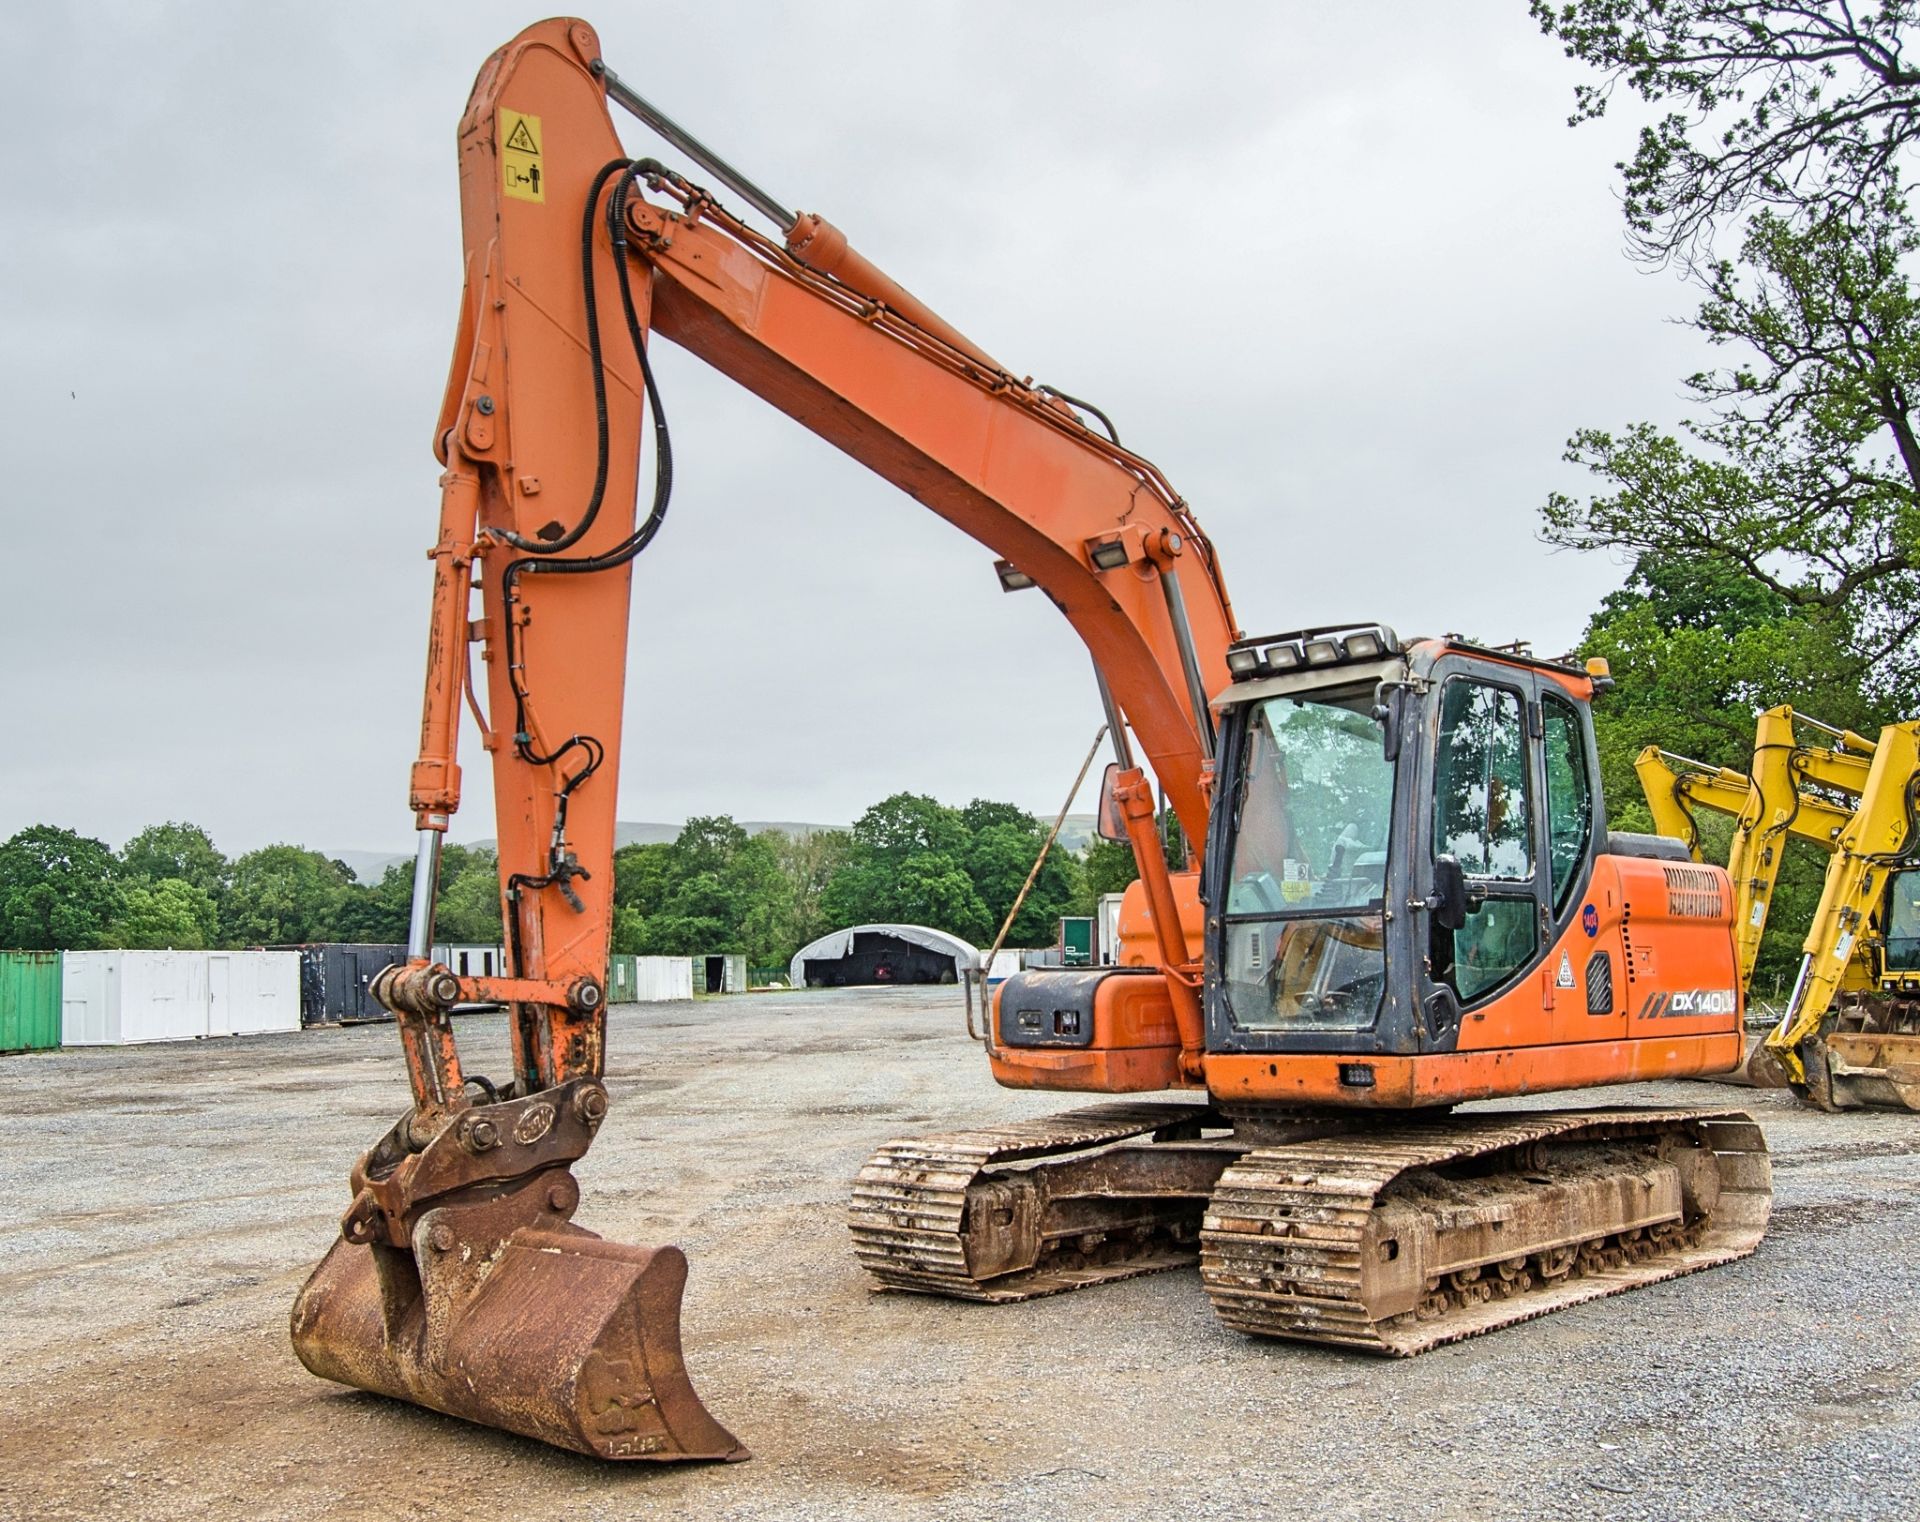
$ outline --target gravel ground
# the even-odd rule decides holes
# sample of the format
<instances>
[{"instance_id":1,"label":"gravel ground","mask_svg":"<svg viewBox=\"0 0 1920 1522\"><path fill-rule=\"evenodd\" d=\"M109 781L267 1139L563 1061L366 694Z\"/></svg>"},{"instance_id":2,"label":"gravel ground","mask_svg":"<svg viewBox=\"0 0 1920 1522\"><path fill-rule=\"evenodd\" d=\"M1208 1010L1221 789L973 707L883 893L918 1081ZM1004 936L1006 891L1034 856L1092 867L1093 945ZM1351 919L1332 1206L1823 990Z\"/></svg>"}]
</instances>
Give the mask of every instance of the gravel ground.
<instances>
[{"instance_id":1,"label":"gravel ground","mask_svg":"<svg viewBox=\"0 0 1920 1522\"><path fill-rule=\"evenodd\" d=\"M582 1172L582 1222L620 1240L681 1243L693 1263L683 1325L699 1392L756 1456L733 1466L612 1467L312 1379L290 1354L286 1311L344 1207L347 1166L407 1102L397 1045L385 1027L7 1058L0 1130L0 1518L722 1517L747 1519L1374 1518L1914 1519L1920 1495L1920 1117L1812 1114L1784 1095L1676 1084L1608 1091L1605 1102L1747 1105L1764 1122L1777 1158L1774 1227L1754 1258L1395 1363L1244 1338L1218 1327L1190 1270L1004 1308L868 1293L840 1221L847 1183L867 1152L895 1135L1039 1113L1074 1101L997 1090L963 1032L952 990L800 993L616 1009L612 1016L612 1117ZM505 1067L502 1020L473 1016L461 1027L479 1072Z\"/></svg>"}]
</instances>

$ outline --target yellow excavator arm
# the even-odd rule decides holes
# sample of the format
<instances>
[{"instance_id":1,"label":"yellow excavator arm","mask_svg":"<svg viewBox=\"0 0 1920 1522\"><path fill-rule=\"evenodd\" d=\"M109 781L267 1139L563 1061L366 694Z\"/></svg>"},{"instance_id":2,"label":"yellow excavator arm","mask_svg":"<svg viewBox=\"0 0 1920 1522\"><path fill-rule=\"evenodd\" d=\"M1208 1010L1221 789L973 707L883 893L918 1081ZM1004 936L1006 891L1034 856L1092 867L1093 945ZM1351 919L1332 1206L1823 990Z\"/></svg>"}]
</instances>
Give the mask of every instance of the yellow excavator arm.
<instances>
[{"instance_id":1,"label":"yellow excavator arm","mask_svg":"<svg viewBox=\"0 0 1920 1522\"><path fill-rule=\"evenodd\" d=\"M1797 1085L1809 1083L1805 1044L1818 1033L1856 957L1865 959L1876 989L1885 979L1888 893L1894 878L1920 861L1920 720L1886 726L1875 743L1856 809L1838 838L1821 899L1803 945L1803 959L1787 1011L1765 1042ZM1844 1061L1837 1049L1830 1055Z\"/></svg>"},{"instance_id":2,"label":"yellow excavator arm","mask_svg":"<svg viewBox=\"0 0 1920 1522\"><path fill-rule=\"evenodd\" d=\"M1800 838L1831 854L1820 903L1805 936L1801 966L1785 1013L1762 1042L1775 1074L1826 1109L1862 1103L1920 1109L1920 1001L1910 996L1920 992L1920 720L1889 725L1876 740L1808 718L1783 704L1758 715L1751 771L1742 773L1648 746L1634 763L1658 831L1686 842L1695 860L1705 859L1697 818L1700 808L1735 820L1727 867L1733 882L1737 963L1743 989L1749 985L1774 895L1785 837ZM1816 729L1833 743L1801 744L1794 726Z\"/></svg>"},{"instance_id":3,"label":"yellow excavator arm","mask_svg":"<svg viewBox=\"0 0 1920 1522\"><path fill-rule=\"evenodd\" d=\"M1784 838L1791 836L1832 852L1853 812L1800 787L1803 776L1837 790L1857 793L1865 780L1872 743L1843 731L1837 731L1869 753L1800 747L1794 738L1794 709L1784 704L1758 715L1752 772L1743 774L1648 745L1634 763L1658 833L1685 841L1695 861L1705 860L1695 809L1731 816L1735 824L1726 867L1734 885L1734 929L1738 969L1743 989L1748 988L1764 934L1783 855Z\"/></svg>"}]
</instances>

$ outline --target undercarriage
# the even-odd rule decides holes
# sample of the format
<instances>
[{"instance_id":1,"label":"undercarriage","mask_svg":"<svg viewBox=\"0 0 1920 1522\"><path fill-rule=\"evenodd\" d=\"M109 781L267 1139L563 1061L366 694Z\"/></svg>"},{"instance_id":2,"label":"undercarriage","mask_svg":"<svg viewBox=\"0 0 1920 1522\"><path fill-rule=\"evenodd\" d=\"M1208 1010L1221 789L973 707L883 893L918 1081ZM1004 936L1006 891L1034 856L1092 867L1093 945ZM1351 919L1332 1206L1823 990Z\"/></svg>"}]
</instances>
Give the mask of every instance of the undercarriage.
<instances>
[{"instance_id":1,"label":"undercarriage","mask_svg":"<svg viewBox=\"0 0 1920 1522\"><path fill-rule=\"evenodd\" d=\"M874 1155L855 1181L849 1219L858 1258L883 1288L990 1302L1016 1301L1194 1264L1218 1316L1239 1331L1405 1356L1584 1301L1746 1257L1760 1241L1771 1205L1770 1164L1760 1129L1740 1111L1638 1110L1479 1113L1435 1119L1332 1111L1221 1111L1201 1104L1145 1102L1100 1106L1037 1120L891 1143Z\"/></svg>"}]
</instances>

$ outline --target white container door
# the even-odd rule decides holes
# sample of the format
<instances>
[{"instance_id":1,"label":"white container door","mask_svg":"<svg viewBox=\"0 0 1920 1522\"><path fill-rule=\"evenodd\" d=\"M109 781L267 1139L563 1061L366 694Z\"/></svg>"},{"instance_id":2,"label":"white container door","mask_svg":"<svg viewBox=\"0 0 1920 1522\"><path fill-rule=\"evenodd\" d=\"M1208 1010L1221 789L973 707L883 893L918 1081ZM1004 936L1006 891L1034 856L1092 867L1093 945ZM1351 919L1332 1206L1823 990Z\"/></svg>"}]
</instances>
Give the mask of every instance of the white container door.
<instances>
[{"instance_id":1,"label":"white container door","mask_svg":"<svg viewBox=\"0 0 1920 1522\"><path fill-rule=\"evenodd\" d=\"M208 993L208 1012L207 1035L212 1036L232 1035L235 1031L233 961L230 955L210 954L207 963Z\"/></svg>"}]
</instances>

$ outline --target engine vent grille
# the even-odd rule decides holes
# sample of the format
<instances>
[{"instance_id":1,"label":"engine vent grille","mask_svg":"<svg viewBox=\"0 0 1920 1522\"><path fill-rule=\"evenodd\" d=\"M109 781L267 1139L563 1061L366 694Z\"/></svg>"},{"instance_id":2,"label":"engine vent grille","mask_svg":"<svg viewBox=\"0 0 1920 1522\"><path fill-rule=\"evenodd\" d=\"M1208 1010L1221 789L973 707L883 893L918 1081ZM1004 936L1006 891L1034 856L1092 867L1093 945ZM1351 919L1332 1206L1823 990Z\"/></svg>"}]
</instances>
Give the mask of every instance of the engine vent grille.
<instances>
[{"instance_id":1,"label":"engine vent grille","mask_svg":"<svg viewBox=\"0 0 1920 1522\"><path fill-rule=\"evenodd\" d=\"M1610 955L1602 949L1592 953L1587 964L1585 977L1588 1014L1597 1016L1612 1015L1614 1007L1613 981Z\"/></svg>"},{"instance_id":2,"label":"engine vent grille","mask_svg":"<svg viewBox=\"0 0 1920 1522\"><path fill-rule=\"evenodd\" d=\"M1727 913L1719 874L1705 868L1686 866L1664 866L1669 914L1676 917L1721 918Z\"/></svg>"}]
</instances>

